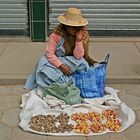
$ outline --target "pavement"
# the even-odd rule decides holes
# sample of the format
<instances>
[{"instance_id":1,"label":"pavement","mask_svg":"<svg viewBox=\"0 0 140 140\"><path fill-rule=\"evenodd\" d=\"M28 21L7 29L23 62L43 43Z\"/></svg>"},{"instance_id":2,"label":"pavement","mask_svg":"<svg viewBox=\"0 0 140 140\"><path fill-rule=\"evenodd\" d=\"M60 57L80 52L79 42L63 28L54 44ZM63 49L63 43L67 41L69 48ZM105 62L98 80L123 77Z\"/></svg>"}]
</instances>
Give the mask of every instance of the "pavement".
<instances>
[{"instance_id":1,"label":"pavement","mask_svg":"<svg viewBox=\"0 0 140 140\"><path fill-rule=\"evenodd\" d=\"M39 58L44 52L46 43L35 42L31 42L29 38L0 38L0 97L0 140L62 140L133 140L138 140L140 136L139 129L140 131L140 38L132 37L134 38L90 38L90 53L92 57L98 61L102 61L107 53L110 53L110 58L109 63L107 67L107 84L105 85L121 90L118 94L119 98L135 111L136 116L136 120L134 125L130 127L126 130L120 133L110 133L98 136L83 137L79 136L78 137L74 136L64 137L40 135L27 132L23 131L19 126L19 114L21 110L20 106L22 94L28 93L23 87L27 77L34 69L37 62Z\"/></svg>"},{"instance_id":2,"label":"pavement","mask_svg":"<svg viewBox=\"0 0 140 140\"><path fill-rule=\"evenodd\" d=\"M1 95L0 102L0 140L139 140L140 136L140 131L139 133L140 127L140 84L110 84L106 85L120 90L119 95L118 93L119 98L134 110L136 115L136 120L134 124L127 129L122 132L116 133L109 133L97 136L91 136L87 137L83 136L70 136L66 137L58 136L51 136L34 134L32 133L23 131L19 126L19 114L21 110L20 106L22 93L23 94L27 92L23 89L23 85L1 85L0 88L0 97Z\"/></svg>"},{"instance_id":3,"label":"pavement","mask_svg":"<svg viewBox=\"0 0 140 140\"><path fill-rule=\"evenodd\" d=\"M140 83L140 37L124 37L122 38L92 38L90 39L89 50L90 54L95 60L99 61L99 62L103 60L105 56L109 53L110 55L110 59L107 68L107 83L130 84L136 84ZM33 72L33 71L40 56L44 54L46 43L38 42L31 42L30 39L26 38L0 38L0 84L21 84L25 83L25 81L28 75Z\"/></svg>"}]
</instances>

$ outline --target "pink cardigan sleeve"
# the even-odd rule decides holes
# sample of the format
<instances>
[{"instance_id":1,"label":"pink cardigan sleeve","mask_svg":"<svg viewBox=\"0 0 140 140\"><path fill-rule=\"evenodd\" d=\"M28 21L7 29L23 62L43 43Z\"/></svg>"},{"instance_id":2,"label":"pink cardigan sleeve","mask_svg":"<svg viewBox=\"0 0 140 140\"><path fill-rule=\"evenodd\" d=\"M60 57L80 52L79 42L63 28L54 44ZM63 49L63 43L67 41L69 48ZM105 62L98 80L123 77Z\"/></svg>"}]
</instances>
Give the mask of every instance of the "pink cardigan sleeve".
<instances>
[{"instance_id":1,"label":"pink cardigan sleeve","mask_svg":"<svg viewBox=\"0 0 140 140\"><path fill-rule=\"evenodd\" d=\"M58 42L59 44L59 42L61 38L61 37L53 33L50 35L50 36L46 49L46 53L45 53L48 60L51 64L58 68L62 63L55 54L57 47L56 49Z\"/></svg>"},{"instance_id":2,"label":"pink cardigan sleeve","mask_svg":"<svg viewBox=\"0 0 140 140\"><path fill-rule=\"evenodd\" d=\"M83 58L84 54L84 50L82 41L80 42L76 42L75 47L75 49L73 51L73 55L74 55L76 59L80 59Z\"/></svg>"},{"instance_id":3,"label":"pink cardigan sleeve","mask_svg":"<svg viewBox=\"0 0 140 140\"><path fill-rule=\"evenodd\" d=\"M49 40L47 44L46 50L45 50L46 52L45 53L48 60L51 64L58 68L62 63L55 54L57 48L57 44L58 44L61 38L62 37L53 33L50 35L50 36ZM84 55L84 50L82 42L76 42L75 45L75 47L73 51L73 54L76 59L81 59Z\"/></svg>"}]
</instances>

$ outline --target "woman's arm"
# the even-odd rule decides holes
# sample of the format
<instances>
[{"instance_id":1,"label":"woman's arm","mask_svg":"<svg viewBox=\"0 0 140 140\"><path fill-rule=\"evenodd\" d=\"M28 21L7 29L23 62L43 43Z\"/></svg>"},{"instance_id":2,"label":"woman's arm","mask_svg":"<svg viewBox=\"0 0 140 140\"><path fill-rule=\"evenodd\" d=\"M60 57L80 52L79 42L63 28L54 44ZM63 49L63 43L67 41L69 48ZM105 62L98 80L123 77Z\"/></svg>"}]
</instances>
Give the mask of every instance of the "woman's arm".
<instances>
[{"instance_id":1,"label":"woman's arm","mask_svg":"<svg viewBox=\"0 0 140 140\"><path fill-rule=\"evenodd\" d=\"M84 54L84 50L82 41L83 35L82 36L82 31L78 31L80 32L76 33L76 40L75 47L73 51L73 53L76 59L80 59L83 58Z\"/></svg>"},{"instance_id":2,"label":"woman's arm","mask_svg":"<svg viewBox=\"0 0 140 140\"><path fill-rule=\"evenodd\" d=\"M58 68L62 63L57 57L55 54L57 48L57 44L58 44L61 38L60 36L53 33L50 35L49 41L48 41L46 49L45 54L49 62L53 65Z\"/></svg>"},{"instance_id":3,"label":"woman's arm","mask_svg":"<svg viewBox=\"0 0 140 140\"><path fill-rule=\"evenodd\" d=\"M46 56L49 62L56 67L60 69L63 73L67 75L71 75L72 74L72 70L66 65L61 62L57 57L55 54L57 48L57 44L58 44L61 38L61 37L53 33L49 36L51 37L49 39L48 46L46 48Z\"/></svg>"},{"instance_id":4,"label":"woman's arm","mask_svg":"<svg viewBox=\"0 0 140 140\"><path fill-rule=\"evenodd\" d=\"M82 41L78 42L76 40L74 51L73 49L73 54L77 60L78 59L79 59L83 58L84 54L84 50Z\"/></svg>"}]
</instances>

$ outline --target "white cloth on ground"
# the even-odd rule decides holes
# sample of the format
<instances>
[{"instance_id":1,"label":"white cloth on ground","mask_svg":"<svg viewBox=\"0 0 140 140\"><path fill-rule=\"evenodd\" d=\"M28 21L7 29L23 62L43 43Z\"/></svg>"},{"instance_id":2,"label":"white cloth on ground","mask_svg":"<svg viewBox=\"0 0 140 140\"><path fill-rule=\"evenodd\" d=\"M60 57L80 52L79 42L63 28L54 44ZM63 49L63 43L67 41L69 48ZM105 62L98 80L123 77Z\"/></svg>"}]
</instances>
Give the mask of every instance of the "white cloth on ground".
<instances>
[{"instance_id":1,"label":"white cloth on ground","mask_svg":"<svg viewBox=\"0 0 140 140\"><path fill-rule=\"evenodd\" d=\"M45 96L47 97L43 97L43 100L48 104L51 109L63 109L71 105L65 105L67 104L63 101L53 96L49 95Z\"/></svg>"},{"instance_id":2,"label":"white cloth on ground","mask_svg":"<svg viewBox=\"0 0 140 140\"><path fill-rule=\"evenodd\" d=\"M106 94L103 98L90 100L89 99L85 99L85 102L91 103L89 104L78 104L67 107L66 105L63 110L61 109L51 109L50 107L42 97L43 94L41 89L39 88L37 88L33 90L26 94L22 95L22 102L21 107L22 109L20 113L20 127L24 129L26 131L28 131L40 134L53 135L59 135L63 136L74 135L85 135L83 134L78 134L73 132L57 133L49 133L39 132L35 131L30 128L29 127L29 122L32 116L39 115L43 114L41 115L53 114L57 115L63 112L68 113L70 116L72 113L79 112L83 112L96 111L100 113L105 109L117 109L120 113L121 111L120 116L122 123L122 127L120 131L118 132L120 132L126 129L135 123L135 114L133 110L124 103L120 101L120 100L117 95L118 90L114 89L110 87L106 87L105 90L106 90ZM87 134L87 136L92 135L99 135L107 133L113 131L107 130L103 131L105 132L99 133L91 133ZM101 104L105 102L110 106L101 105Z\"/></svg>"},{"instance_id":3,"label":"white cloth on ground","mask_svg":"<svg viewBox=\"0 0 140 140\"><path fill-rule=\"evenodd\" d=\"M86 98L82 100L86 103L93 104L101 104L101 106L104 102L106 105L109 105L113 107L114 108L118 108L122 102L121 101L118 97L117 94L118 91L119 93L119 90L111 88L112 87L105 87L105 94L103 98Z\"/></svg>"}]
</instances>

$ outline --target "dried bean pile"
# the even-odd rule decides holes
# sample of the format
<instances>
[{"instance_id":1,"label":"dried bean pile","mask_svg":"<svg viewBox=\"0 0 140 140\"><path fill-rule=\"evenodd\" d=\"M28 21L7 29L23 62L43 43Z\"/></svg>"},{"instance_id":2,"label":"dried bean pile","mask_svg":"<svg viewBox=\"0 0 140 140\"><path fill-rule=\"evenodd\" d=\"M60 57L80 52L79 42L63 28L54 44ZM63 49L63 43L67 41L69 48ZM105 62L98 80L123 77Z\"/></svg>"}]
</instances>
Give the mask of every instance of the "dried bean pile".
<instances>
[{"instance_id":1,"label":"dried bean pile","mask_svg":"<svg viewBox=\"0 0 140 140\"><path fill-rule=\"evenodd\" d=\"M61 114L57 116L53 115L39 115L32 117L29 123L31 129L41 132L50 133L63 133L67 131L68 132L72 131L74 127L72 124L68 124L70 117L71 116L67 116L69 115L65 113L61 113Z\"/></svg>"}]
</instances>

